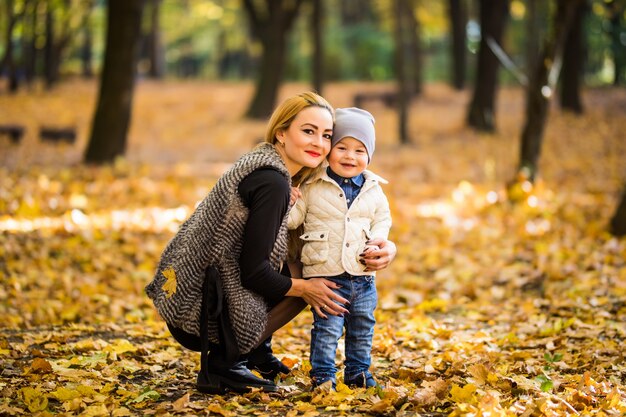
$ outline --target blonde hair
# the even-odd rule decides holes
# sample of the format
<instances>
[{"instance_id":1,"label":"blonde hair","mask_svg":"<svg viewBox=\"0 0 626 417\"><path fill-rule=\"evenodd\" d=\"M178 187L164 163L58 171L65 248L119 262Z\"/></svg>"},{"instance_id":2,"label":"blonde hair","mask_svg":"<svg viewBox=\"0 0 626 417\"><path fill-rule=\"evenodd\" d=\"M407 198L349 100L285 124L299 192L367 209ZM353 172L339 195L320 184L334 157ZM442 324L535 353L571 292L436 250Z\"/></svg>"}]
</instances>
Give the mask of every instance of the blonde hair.
<instances>
[{"instance_id":1,"label":"blonde hair","mask_svg":"<svg viewBox=\"0 0 626 417\"><path fill-rule=\"evenodd\" d=\"M288 129L295 118L301 111L307 108L315 106L327 109L330 113L334 120L334 110L327 100L313 92L304 92L287 99L283 102L275 109L270 118L265 135L265 143L276 144L278 140L277 133ZM321 167L311 168L304 167L292 177L292 183L297 186L303 183L314 175Z\"/></svg>"},{"instance_id":2,"label":"blonde hair","mask_svg":"<svg viewBox=\"0 0 626 417\"><path fill-rule=\"evenodd\" d=\"M271 115L266 131L265 142L275 145L278 141L277 137L277 133L288 129L295 118L301 111L307 108L315 106L327 109L330 113L334 121L334 110L327 100L313 92L304 92L287 99L278 106ZM289 241L288 248L288 262L293 262L299 260L301 250L303 243L299 237L303 232L303 225L298 228L288 232L288 237ZM304 167L292 177L292 184L298 186L302 184L307 180L315 175L323 168L323 163L315 168Z\"/></svg>"}]
</instances>

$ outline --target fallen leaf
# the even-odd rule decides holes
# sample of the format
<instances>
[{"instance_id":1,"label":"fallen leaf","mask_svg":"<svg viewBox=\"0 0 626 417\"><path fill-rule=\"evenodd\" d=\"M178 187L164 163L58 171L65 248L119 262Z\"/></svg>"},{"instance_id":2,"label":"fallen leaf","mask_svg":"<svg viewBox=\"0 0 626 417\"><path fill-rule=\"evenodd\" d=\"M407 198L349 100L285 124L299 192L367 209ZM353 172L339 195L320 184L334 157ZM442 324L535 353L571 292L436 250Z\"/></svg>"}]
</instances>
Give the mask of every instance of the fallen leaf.
<instances>
[{"instance_id":1,"label":"fallen leaf","mask_svg":"<svg viewBox=\"0 0 626 417\"><path fill-rule=\"evenodd\" d=\"M166 293L166 297L169 298L175 294L176 292L177 279L175 270L171 266L162 272L166 279L168 280L163 284L162 288Z\"/></svg>"}]
</instances>

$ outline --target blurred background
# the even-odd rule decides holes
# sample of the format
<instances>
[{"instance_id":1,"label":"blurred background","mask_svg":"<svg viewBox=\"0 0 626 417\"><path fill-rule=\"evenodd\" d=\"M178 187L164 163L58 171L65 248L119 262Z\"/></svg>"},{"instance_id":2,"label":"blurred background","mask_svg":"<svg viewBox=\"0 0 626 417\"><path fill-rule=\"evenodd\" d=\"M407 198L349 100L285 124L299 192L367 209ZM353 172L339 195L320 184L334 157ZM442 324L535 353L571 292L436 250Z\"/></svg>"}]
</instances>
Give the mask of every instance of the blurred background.
<instances>
[{"instance_id":1,"label":"blurred background","mask_svg":"<svg viewBox=\"0 0 626 417\"><path fill-rule=\"evenodd\" d=\"M171 0L3 0L0 12L0 164L11 170L37 165L109 164L119 160L152 165L189 164L184 170L222 170L206 164L230 162L261 140L266 119L279 101L290 94L313 89L326 97L336 107L359 106L371 111L376 118L379 149L399 149L414 162L402 175L415 175L421 180L456 184L460 181L533 184L541 166L549 178L596 184L608 193L617 193L623 183L624 142L621 125L625 115L626 49L626 0ZM594 175L570 176L569 166L579 170L588 165L602 171ZM385 171L383 152L373 163Z\"/></svg>"},{"instance_id":2,"label":"blurred background","mask_svg":"<svg viewBox=\"0 0 626 417\"><path fill-rule=\"evenodd\" d=\"M271 26L284 25L285 37L283 69L285 81L311 81L313 76L316 49L315 30L321 28L325 80L389 81L396 77L393 66L395 13L393 0L310 0L306 1L178 0L144 0L140 25L138 75L143 77L241 81L257 79L263 55L275 53L263 47L282 48L277 42L262 43L255 28L254 17L270 19L271 8L291 13ZM44 79L48 88L67 76L91 77L100 73L104 57L107 8L107 1L71 0L3 0L0 16L0 52L3 78L10 80L4 91L31 87L33 82ZM501 18L506 27L500 43L520 69L528 68L533 53L529 43L540 39L548 28L551 10L557 2L532 0L494 1L462 0L404 0L405 14L410 15L417 55L422 62L421 75L424 82L453 80L454 70L453 49L455 35L464 38L465 79L473 79L481 36L480 2L493 8L509 3ZM584 42L584 64L581 68L586 85L620 84L625 80L626 30L624 26L624 2L619 0L589 0L583 5L585 15L582 27ZM502 70L502 83L516 82L510 72Z\"/></svg>"}]
</instances>

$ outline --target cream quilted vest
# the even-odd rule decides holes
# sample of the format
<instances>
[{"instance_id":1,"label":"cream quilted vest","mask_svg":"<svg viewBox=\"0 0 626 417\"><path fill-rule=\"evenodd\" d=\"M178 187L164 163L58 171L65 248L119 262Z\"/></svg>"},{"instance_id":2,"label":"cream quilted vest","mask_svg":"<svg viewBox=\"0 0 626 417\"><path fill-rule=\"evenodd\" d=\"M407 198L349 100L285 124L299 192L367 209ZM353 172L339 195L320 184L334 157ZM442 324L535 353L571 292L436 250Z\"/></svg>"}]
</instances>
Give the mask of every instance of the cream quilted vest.
<instances>
[{"instance_id":1,"label":"cream quilted vest","mask_svg":"<svg viewBox=\"0 0 626 417\"><path fill-rule=\"evenodd\" d=\"M359 254L365 249L365 241L372 238L387 238L391 224L389 204L379 183L386 184L386 180L369 171L364 171L365 181L360 192L349 209L342 188L324 171L301 187L302 196L290 211L288 226L292 230L304 223L304 232L300 237L304 242L301 257L303 265L303 277L335 276L346 272L352 275L375 275L375 272L364 272L365 267L359 263Z\"/></svg>"}]
</instances>

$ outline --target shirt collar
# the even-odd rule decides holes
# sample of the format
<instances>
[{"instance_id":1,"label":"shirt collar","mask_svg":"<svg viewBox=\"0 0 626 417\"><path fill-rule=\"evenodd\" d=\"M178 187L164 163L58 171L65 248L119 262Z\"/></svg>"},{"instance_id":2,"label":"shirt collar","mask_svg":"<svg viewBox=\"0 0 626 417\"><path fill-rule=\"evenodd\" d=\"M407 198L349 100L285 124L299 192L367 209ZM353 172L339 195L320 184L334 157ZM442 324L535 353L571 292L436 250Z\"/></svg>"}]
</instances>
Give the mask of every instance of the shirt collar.
<instances>
[{"instance_id":1,"label":"shirt collar","mask_svg":"<svg viewBox=\"0 0 626 417\"><path fill-rule=\"evenodd\" d=\"M327 167L327 175L338 183L342 183L345 178L333 172L330 167ZM351 182L357 186L362 186L365 180L363 173L360 173L360 174L354 177L350 178Z\"/></svg>"}]
</instances>

